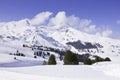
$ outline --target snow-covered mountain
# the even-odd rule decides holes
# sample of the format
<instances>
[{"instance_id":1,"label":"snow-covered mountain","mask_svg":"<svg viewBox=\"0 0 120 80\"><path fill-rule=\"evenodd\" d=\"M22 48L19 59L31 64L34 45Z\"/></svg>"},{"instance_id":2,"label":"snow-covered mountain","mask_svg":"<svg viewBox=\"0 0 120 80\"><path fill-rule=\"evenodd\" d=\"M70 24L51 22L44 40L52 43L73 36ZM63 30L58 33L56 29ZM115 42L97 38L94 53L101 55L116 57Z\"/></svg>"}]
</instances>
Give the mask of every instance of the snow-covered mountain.
<instances>
[{"instance_id":1,"label":"snow-covered mountain","mask_svg":"<svg viewBox=\"0 0 120 80\"><path fill-rule=\"evenodd\" d=\"M16 44L20 43L21 45L25 44L30 45L34 45L50 47L55 48L67 49L71 49L73 51L77 53L81 53L84 52L80 50L85 50L89 49L90 50L92 49L96 54L99 53L111 54L116 55L120 54L120 40L110 39L111 38L102 37L95 35L88 34L77 30L73 28L68 25L60 25L48 27L44 26L35 26L31 25L31 22L27 19L23 19L25 20L16 21L1 23L0 24L0 41L1 43L5 43L7 42L11 44L17 42L16 43ZM69 43L80 44L75 46L76 45L68 44ZM98 51L95 51L95 47L96 49ZM11 41L12 43L10 43ZM80 46L82 47L79 47Z\"/></svg>"},{"instance_id":2,"label":"snow-covered mountain","mask_svg":"<svg viewBox=\"0 0 120 80\"><path fill-rule=\"evenodd\" d=\"M42 64L41 60L42 58L42 61L47 60L48 60L49 57L48 56L44 57L46 55L52 54L56 55L56 56L59 62L60 53L61 54L63 55L64 51L69 50L73 51L74 53L81 54L87 54L98 55L104 57L108 56L109 57L111 58L111 56L118 56L120 53L120 41L118 40L98 36L89 34L79 31L68 25L64 25L48 26L38 26L32 25L30 21L28 19L24 19L24 20L17 21L7 22L0 23L0 56L2 57L0 61L0 65L3 66L8 66L6 63L10 62L9 66L14 66L16 62L18 66L23 64L27 66L27 65L31 65L31 63L32 61L32 63L35 62L35 64ZM15 56L10 56L13 55L19 55L18 53L22 53L20 55L24 55L26 56L25 58L21 57L18 57L20 61L21 60L24 62L14 60ZM43 57L40 59L34 59L35 54ZM29 62L30 62L30 63L26 63L26 61ZM17 63L21 62L20 63L20 64ZM42 52L42 55L41 54ZM7 56L9 57L6 57Z\"/></svg>"}]
</instances>

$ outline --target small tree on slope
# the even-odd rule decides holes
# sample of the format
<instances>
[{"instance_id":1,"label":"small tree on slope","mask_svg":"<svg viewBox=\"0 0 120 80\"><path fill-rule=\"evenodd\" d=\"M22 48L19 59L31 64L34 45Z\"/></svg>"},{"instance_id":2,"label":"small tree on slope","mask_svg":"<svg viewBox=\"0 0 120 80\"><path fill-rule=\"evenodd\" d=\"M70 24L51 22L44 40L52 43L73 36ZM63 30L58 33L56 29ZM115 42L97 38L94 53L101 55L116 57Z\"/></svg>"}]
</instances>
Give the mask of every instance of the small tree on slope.
<instances>
[{"instance_id":1,"label":"small tree on slope","mask_svg":"<svg viewBox=\"0 0 120 80\"><path fill-rule=\"evenodd\" d=\"M48 63L48 65L56 65L55 55L54 57L53 53L49 58Z\"/></svg>"}]
</instances>

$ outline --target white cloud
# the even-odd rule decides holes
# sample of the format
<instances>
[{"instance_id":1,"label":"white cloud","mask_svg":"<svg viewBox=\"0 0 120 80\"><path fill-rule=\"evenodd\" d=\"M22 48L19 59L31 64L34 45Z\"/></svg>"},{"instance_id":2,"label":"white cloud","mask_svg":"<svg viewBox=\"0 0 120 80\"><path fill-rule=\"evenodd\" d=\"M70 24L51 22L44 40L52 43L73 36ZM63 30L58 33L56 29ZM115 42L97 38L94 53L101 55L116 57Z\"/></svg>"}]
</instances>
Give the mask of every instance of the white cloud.
<instances>
[{"instance_id":1,"label":"white cloud","mask_svg":"<svg viewBox=\"0 0 120 80\"><path fill-rule=\"evenodd\" d=\"M112 34L112 30L108 29L102 32L102 36L107 37L108 37Z\"/></svg>"},{"instance_id":2,"label":"white cloud","mask_svg":"<svg viewBox=\"0 0 120 80\"><path fill-rule=\"evenodd\" d=\"M66 13L63 11L60 12L58 12L56 16L50 19L48 26L49 25L64 25L66 22L67 17L66 19Z\"/></svg>"},{"instance_id":3,"label":"white cloud","mask_svg":"<svg viewBox=\"0 0 120 80\"><path fill-rule=\"evenodd\" d=\"M30 21L32 25L38 25L42 24L47 20L49 19L50 15L52 15L52 13L47 11L48 12L43 12L38 14L32 19Z\"/></svg>"},{"instance_id":4,"label":"white cloud","mask_svg":"<svg viewBox=\"0 0 120 80\"><path fill-rule=\"evenodd\" d=\"M90 25L92 21L87 19L81 19L80 22L80 27L86 27Z\"/></svg>"},{"instance_id":5,"label":"white cloud","mask_svg":"<svg viewBox=\"0 0 120 80\"><path fill-rule=\"evenodd\" d=\"M72 27L76 27L74 28L79 27L80 23L80 19L77 17L73 15L68 17L67 18L67 24L68 24Z\"/></svg>"},{"instance_id":6,"label":"white cloud","mask_svg":"<svg viewBox=\"0 0 120 80\"><path fill-rule=\"evenodd\" d=\"M117 20L117 22L116 22L119 26L120 24L120 20Z\"/></svg>"},{"instance_id":7,"label":"white cloud","mask_svg":"<svg viewBox=\"0 0 120 80\"><path fill-rule=\"evenodd\" d=\"M81 18L74 16L76 15L66 16L66 13L63 11L60 12L58 12L55 17L52 17L49 21L48 25L51 26L64 26L68 25L77 29L82 30L83 27L85 27L89 26L92 22L91 20L85 19L79 19Z\"/></svg>"},{"instance_id":8,"label":"white cloud","mask_svg":"<svg viewBox=\"0 0 120 80\"><path fill-rule=\"evenodd\" d=\"M83 32L95 34L101 36L107 37L111 36L112 32L113 31L109 29L105 29L106 27L105 25L104 28L100 27L97 27L94 23L93 25L92 20L88 19L81 19L78 17L74 15L67 16L66 13L67 12L61 11L59 12L54 16L53 17L49 17L53 14L50 12L44 12L40 13L33 18L34 19L29 19L29 20L32 26L33 25L41 25L42 27L42 24L46 23L46 26L50 26L48 27L53 26L62 27L69 26L81 31L85 31ZM119 24L120 24L120 20L116 22L118 23Z\"/></svg>"},{"instance_id":9,"label":"white cloud","mask_svg":"<svg viewBox=\"0 0 120 80\"><path fill-rule=\"evenodd\" d=\"M97 36L110 37L112 34L112 30L108 29L105 30L101 32L102 33L98 32L96 34Z\"/></svg>"},{"instance_id":10,"label":"white cloud","mask_svg":"<svg viewBox=\"0 0 120 80\"><path fill-rule=\"evenodd\" d=\"M61 26L59 27L63 26L63 27L67 25L77 29L78 30L83 31L87 33L93 33L100 36L108 37L112 34L112 30L108 29L104 30L106 29L99 28L94 24L92 24L92 20L86 19L79 19L81 18L74 16L76 15L66 16L66 13L63 11L59 12L58 12L55 17L52 17L49 21L48 26L59 26L57 27ZM105 25L104 27L106 27Z\"/></svg>"},{"instance_id":11,"label":"white cloud","mask_svg":"<svg viewBox=\"0 0 120 80\"><path fill-rule=\"evenodd\" d=\"M96 25L91 25L89 26L84 28L84 31L90 33L88 32L93 32L97 30L96 27Z\"/></svg>"}]
</instances>

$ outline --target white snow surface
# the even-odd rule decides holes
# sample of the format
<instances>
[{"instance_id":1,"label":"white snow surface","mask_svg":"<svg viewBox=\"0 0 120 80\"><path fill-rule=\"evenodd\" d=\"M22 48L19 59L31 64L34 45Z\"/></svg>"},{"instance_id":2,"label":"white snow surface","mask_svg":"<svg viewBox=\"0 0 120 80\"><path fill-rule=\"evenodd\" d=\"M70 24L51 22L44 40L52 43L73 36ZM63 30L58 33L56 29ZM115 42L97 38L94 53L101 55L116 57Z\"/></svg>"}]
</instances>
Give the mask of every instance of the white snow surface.
<instances>
[{"instance_id":1,"label":"white snow surface","mask_svg":"<svg viewBox=\"0 0 120 80\"><path fill-rule=\"evenodd\" d=\"M90 66L85 65L71 66L58 65L54 66L50 66L46 65L47 66L40 66L28 67L24 67L8 68L0 68L0 80L34 80L38 79L51 80L62 80L60 79L65 80L90 80L88 79L93 80L119 80L120 78L120 67L119 69L120 65L119 64L107 63L101 63L103 64L99 64Z\"/></svg>"}]
</instances>

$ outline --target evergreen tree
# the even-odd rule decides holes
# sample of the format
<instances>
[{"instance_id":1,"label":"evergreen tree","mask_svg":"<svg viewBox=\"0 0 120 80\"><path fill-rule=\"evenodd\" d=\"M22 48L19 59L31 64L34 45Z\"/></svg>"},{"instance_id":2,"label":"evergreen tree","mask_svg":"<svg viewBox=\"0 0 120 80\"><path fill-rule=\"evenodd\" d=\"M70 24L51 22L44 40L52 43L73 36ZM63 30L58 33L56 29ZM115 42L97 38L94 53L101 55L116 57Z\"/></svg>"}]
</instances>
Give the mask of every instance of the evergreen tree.
<instances>
[{"instance_id":1,"label":"evergreen tree","mask_svg":"<svg viewBox=\"0 0 120 80\"><path fill-rule=\"evenodd\" d=\"M76 54L73 53L71 59L72 57L72 64L76 65L80 63L79 62Z\"/></svg>"},{"instance_id":2,"label":"evergreen tree","mask_svg":"<svg viewBox=\"0 0 120 80\"><path fill-rule=\"evenodd\" d=\"M70 51L68 51L65 53L64 62L65 65L72 64L71 62L72 52Z\"/></svg>"},{"instance_id":3,"label":"evergreen tree","mask_svg":"<svg viewBox=\"0 0 120 80\"><path fill-rule=\"evenodd\" d=\"M77 55L71 52L72 51L67 51L65 54L64 60L64 64L67 65L74 65L78 64L78 60Z\"/></svg>"},{"instance_id":4,"label":"evergreen tree","mask_svg":"<svg viewBox=\"0 0 120 80\"><path fill-rule=\"evenodd\" d=\"M110 61L112 60L108 57L107 57L103 60L106 61Z\"/></svg>"},{"instance_id":5,"label":"evergreen tree","mask_svg":"<svg viewBox=\"0 0 120 80\"><path fill-rule=\"evenodd\" d=\"M56 65L55 55L54 57L53 53L49 58L48 63L48 65Z\"/></svg>"},{"instance_id":6,"label":"evergreen tree","mask_svg":"<svg viewBox=\"0 0 120 80\"><path fill-rule=\"evenodd\" d=\"M98 56L96 56L95 60L96 62L100 62L104 61L104 59Z\"/></svg>"},{"instance_id":7,"label":"evergreen tree","mask_svg":"<svg viewBox=\"0 0 120 80\"><path fill-rule=\"evenodd\" d=\"M92 65L92 60L88 58L89 59L85 59L84 62L84 64L88 65Z\"/></svg>"}]
</instances>

